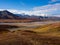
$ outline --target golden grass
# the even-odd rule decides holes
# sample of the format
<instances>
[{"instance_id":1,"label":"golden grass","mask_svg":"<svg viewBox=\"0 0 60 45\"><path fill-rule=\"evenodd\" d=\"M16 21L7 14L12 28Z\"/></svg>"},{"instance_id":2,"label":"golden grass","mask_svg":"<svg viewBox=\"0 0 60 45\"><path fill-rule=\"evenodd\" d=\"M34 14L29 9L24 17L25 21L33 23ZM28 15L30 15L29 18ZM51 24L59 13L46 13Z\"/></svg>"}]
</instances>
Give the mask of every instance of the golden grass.
<instances>
[{"instance_id":1,"label":"golden grass","mask_svg":"<svg viewBox=\"0 0 60 45\"><path fill-rule=\"evenodd\" d=\"M25 31L17 30L19 31L4 33L6 34L0 34L0 45L60 45L60 38L59 37L47 36L40 35L34 32L30 31Z\"/></svg>"},{"instance_id":2,"label":"golden grass","mask_svg":"<svg viewBox=\"0 0 60 45\"><path fill-rule=\"evenodd\" d=\"M60 23L55 23L53 24L49 24L38 27L33 29L33 31L40 32L54 32L58 31L59 33L60 29Z\"/></svg>"},{"instance_id":3,"label":"golden grass","mask_svg":"<svg viewBox=\"0 0 60 45\"><path fill-rule=\"evenodd\" d=\"M60 45L60 23L53 23L55 24L50 24L39 27L35 28L31 30L18 30L11 32L9 31L5 33L1 33L0 36L0 45Z\"/></svg>"}]
</instances>

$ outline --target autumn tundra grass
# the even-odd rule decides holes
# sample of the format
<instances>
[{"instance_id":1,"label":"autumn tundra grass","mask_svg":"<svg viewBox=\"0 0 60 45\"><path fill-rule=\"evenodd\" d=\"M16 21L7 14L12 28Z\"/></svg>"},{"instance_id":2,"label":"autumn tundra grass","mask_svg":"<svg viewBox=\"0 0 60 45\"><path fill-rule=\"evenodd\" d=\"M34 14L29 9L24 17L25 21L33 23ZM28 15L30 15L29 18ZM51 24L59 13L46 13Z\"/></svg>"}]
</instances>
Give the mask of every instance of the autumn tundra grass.
<instances>
[{"instance_id":1,"label":"autumn tundra grass","mask_svg":"<svg viewBox=\"0 0 60 45\"><path fill-rule=\"evenodd\" d=\"M0 45L60 45L60 23L47 24L49 25L40 26L32 29L32 30L26 30L26 29L25 30L8 31L6 28L7 32L3 31L4 33L0 33ZM2 30L1 28L0 30ZM0 31L1 32L1 31Z\"/></svg>"},{"instance_id":2,"label":"autumn tundra grass","mask_svg":"<svg viewBox=\"0 0 60 45\"><path fill-rule=\"evenodd\" d=\"M60 30L60 23L52 23L54 24L49 24L38 27L34 28L34 31L39 32L59 32Z\"/></svg>"},{"instance_id":3,"label":"autumn tundra grass","mask_svg":"<svg viewBox=\"0 0 60 45\"><path fill-rule=\"evenodd\" d=\"M29 31L31 32L27 31L17 31L15 32L11 32L0 34L0 45L60 45L60 38L58 37L50 36L46 36L40 35L34 32Z\"/></svg>"}]
</instances>

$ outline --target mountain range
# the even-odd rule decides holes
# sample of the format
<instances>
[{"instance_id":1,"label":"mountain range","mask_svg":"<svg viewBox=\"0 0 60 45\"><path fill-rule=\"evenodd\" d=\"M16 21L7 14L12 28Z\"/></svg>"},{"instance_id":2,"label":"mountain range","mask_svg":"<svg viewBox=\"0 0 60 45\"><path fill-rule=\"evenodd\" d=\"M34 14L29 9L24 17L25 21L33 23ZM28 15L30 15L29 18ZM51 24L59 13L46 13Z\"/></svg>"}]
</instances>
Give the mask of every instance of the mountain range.
<instances>
[{"instance_id":1,"label":"mountain range","mask_svg":"<svg viewBox=\"0 0 60 45\"><path fill-rule=\"evenodd\" d=\"M22 19L35 20L60 20L60 17L54 17L50 16L52 17L46 16L38 16L32 15L32 16L25 14L14 14L6 10L2 11L0 11L0 19L16 19L21 20Z\"/></svg>"}]
</instances>

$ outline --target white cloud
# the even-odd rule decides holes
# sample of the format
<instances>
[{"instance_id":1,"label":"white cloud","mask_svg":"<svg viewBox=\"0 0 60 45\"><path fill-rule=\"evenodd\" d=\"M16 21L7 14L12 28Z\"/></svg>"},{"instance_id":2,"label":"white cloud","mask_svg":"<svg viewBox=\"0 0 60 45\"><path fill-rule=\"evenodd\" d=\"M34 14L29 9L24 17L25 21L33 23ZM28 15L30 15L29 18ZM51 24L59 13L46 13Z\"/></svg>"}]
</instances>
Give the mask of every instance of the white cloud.
<instances>
[{"instance_id":1,"label":"white cloud","mask_svg":"<svg viewBox=\"0 0 60 45\"><path fill-rule=\"evenodd\" d=\"M33 11L39 11L35 13L45 14L43 15L48 15L57 14L55 15L59 14L60 16L60 11L59 13L60 9L60 3L55 3L57 4L47 5L39 7L35 7L34 6Z\"/></svg>"},{"instance_id":2,"label":"white cloud","mask_svg":"<svg viewBox=\"0 0 60 45\"><path fill-rule=\"evenodd\" d=\"M51 2L55 2L60 1L60 0L51 0Z\"/></svg>"},{"instance_id":3,"label":"white cloud","mask_svg":"<svg viewBox=\"0 0 60 45\"><path fill-rule=\"evenodd\" d=\"M28 11L21 10L9 9L0 9L0 11L7 10L15 14L19 14L23 13L28 14L30 12Z\"/></svg>"},{"instance_id":4,"label":"white cloud","mask_svg":"<svg viewBox=\"0 0 60 45\"><path fill-rule=\"evenodd\" d=\"M44 16L48 16L52 15L55 16L53 15L60 16L60 3L55 3L57 4L46 5L37 7L31 8L33 9L29 11L25 10L20 10L10 9L6 9L9 11L16 14L22 14L23 13L31 15ZM4 9L0 9L1 10L6 10Z\"/></svg>"},{"instance_id":5,"label":"white cloud","mask_svg":"<svg viewBox=\"0 0 60 45\"><path fill-rule=\"evenodd\" d=\"M60 0L50 0L49 3L50 4L58 2L60 2Z\"/></svg>"}]
</instances>

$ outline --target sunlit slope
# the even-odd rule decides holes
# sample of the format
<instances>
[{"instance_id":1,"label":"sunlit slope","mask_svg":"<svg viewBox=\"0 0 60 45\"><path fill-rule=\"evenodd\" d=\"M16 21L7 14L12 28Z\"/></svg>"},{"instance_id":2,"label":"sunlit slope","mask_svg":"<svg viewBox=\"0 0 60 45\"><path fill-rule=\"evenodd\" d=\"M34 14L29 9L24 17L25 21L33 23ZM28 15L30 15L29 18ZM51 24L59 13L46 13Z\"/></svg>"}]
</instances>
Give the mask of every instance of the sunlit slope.
<instances>
[{"instance_id":1,"label":"sunlit slope","mask_svg":"<svg viewBox=\"0 0 60 45\"><path fill-rule=\"evenodd\" d=\"M49 24L35 28L34 29L35 32L59 32L60 30L60 22L58 23Z\"/></svg>"}]
</instances>

